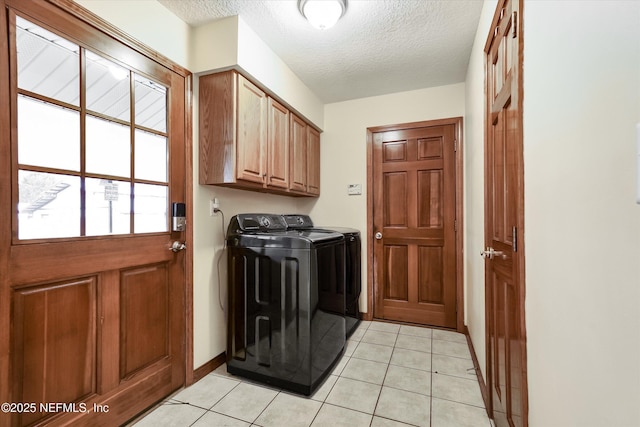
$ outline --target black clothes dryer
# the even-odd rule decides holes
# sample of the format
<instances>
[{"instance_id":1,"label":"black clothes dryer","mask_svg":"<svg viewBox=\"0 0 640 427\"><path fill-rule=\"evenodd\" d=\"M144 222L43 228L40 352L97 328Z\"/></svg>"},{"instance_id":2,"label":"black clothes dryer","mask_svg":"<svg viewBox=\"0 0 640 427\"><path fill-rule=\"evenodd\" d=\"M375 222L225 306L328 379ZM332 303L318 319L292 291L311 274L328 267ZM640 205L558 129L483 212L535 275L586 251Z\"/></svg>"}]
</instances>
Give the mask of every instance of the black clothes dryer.
<instances>
[{"instance_id":1,"label":"black clothes dryer","mask_svg":"<svg viewBox=\"0 0 640 427\"><path fill-rule=\"evenodd\" d=\"M342 356L345 344L344 299L323 291L327 287L344 287L345 274L344 259L344 236L339 233L323 233L310 230L288 230L282 215L258 214L241 214L232 217L227 233L228 257L228 317L226 362L228 372L309 396L319 386Z\"/></svg>"},{"instance_id":2,"label":"black clothes dryer","mask_svg":"<svg viewBox=\"0 0 640 427\"><path fill-rule=\"evenodd\" d=\"M289 229L298 230L313 230L319 232L333 233L338 232L345 236L345 268L346 272L345 287L345 307L346 337L348 338L355 330L360 323L359 306L359 299L361 291L361 239L359 230L351 228L327 226L315 227L309 215L302 215L290 214L283 215ZM340 288L335 291L340 292Z\"/></svg>"}]
</instances>

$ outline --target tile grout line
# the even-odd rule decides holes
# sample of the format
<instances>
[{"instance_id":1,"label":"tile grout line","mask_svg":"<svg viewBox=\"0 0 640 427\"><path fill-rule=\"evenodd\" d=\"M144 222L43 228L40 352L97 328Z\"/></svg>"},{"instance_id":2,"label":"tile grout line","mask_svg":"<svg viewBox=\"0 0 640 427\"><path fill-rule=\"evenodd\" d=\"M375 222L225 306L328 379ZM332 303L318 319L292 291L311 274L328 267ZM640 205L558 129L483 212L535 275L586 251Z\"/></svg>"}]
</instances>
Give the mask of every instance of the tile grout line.
<instances>
[{"instance_id":1,"label":"tile grout line","mask_svg":"<svg viewBox=\"0 0 640 427\"><path fill-rule=\"evenodd\" d=\"M433 355L433 330L431 330L431 334L430 349L431 349L430 356L431 360L430 373L431 371L430 380L430 385L429 402L430 406L429 411L429 426L432 426L433 416L432 417L433 411L433 382L434 378Z\"/></svg>"},{"instance_id":2,"label":"tile grout line","mask_svg":"<svg viewBox=\"0 0 640 427\"><path fill-rule=\"evenodd\" d=\"M371 383L380 386L380 391L378 395L373 409L372 414L362 411L327 402L326 400L334 389L339 379L341 378L368 383L370 382L344 376L342 376L348 362L345 363L340 374L336 375L337 379L329 389L324 399L317 401L321 404L311 421L309 425L313 424L318 418L319 413L326 405L343 408L371 416L369 427L372 426L376 415L375 413L380 402L382 390L385 387L396 390L403 390L402 388L388 387L385 384L391 364L391 360L396 349L402 349L396 346L401 335L414 336L410 334L400 334L401 326L395 334L394 344L389 346L392 350L391 355L386 363L385 372L381 384ZM456 356L449 354L436 354L432 351L435 341L458 343L453 340L434 338L433 329L431 329L429 358L430 358L429 410L428 426L433 425L433 398L435 370L434 369L434 355L458 359L467 359L464 357ZM203 419L207 412L232 418L246 423L246 421L224 414L214 411L213 407L226 397L241 384L255 385L250 382L240 381L236 385L213 403L208 409L204 407L179 400L170 398L161 403L160 406L170 404L186 404L192 407L204 410L204 413L193 422L190 426L194 425ZM352 341L355 345L350 355L346 357L349 361L354 358L360 360L380 363L380 360L370 359L364 359L354 356L361 343L377 345L383 344L370 343L363 341L364 335L370 329L371 323L363 331L359 341ZM287 393L281 390L273 390L277 392L262 411L248 424L259 426L256 422L275 400L279 394ZM482 408L475 405L445 398L439 398L441 400L476 408ZM473 378L466 378L462 376L443 373L444 376L460 379L465 379L474 382ZM397 422L401 421L383 416L379 417ZM370 331L378 333L387 331L374 329ZM226 379L226 376L213 373L218 377ZM421 352L421 350L405 349ZM415 337L420 337L420 335L415 335Z\"/></svg>"},{"instance_id":3,"label":"tile grout line","mask_svg":"<svg viewBox=\"0 0 640 427\"><path fill-rule=\"evenodd\" d=\"M269 402L261 412L251 421L250 425L253 426L260 417L274 401L277 397L277 396L281 394L282 392L280 389L276 394Z\"/></svg>"}]
</instances>

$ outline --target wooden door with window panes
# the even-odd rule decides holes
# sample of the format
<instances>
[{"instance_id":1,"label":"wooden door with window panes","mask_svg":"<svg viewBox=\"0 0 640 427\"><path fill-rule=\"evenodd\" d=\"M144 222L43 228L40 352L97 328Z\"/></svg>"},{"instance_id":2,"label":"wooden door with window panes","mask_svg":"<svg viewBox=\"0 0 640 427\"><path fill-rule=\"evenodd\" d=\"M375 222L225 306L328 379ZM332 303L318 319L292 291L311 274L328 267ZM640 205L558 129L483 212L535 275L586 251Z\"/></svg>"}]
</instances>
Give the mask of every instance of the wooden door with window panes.
<instances>
[{"instance_id":1,"label":"wooden door with window panes","mask_svg":"<svg viewBox=\"0 0 640 427\"><path fill-rule=\"evenodd\" d=\"M11 144L12 213L8 246L8 274L0 284L10 300L0 302L1 310L10 310L10 372L0 372L0 401L37 403L37 411L10 414L12 426L46 422L117 426L183 385L185 376L185 251L174 253L170 248L174 241L185 242L186 231L171 231L170 202L185 202L185 118L187 73L180 75L100 32L51 3L3 0L7 20L10 81L11 133L2 128L1 144ZM39 404L61 403L73 405L44 412Z\"/></svg>"}]
</instances>

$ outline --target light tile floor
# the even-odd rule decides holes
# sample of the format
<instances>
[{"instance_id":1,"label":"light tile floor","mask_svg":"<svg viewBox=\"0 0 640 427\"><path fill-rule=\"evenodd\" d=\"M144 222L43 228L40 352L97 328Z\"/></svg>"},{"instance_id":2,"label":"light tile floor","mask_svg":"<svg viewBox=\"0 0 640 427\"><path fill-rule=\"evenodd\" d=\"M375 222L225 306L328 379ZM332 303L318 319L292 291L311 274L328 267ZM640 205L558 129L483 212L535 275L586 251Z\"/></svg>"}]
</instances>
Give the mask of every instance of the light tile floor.
<instances>
[{"instance_id":1,"label":"light tile floor","mask_svg":"<svg viewBox=\"0 0 640 427\"><path fill-rule=\"evenodd\" d=\"M344 356L322 386L309 398L268 387L228 374L225 364L191 386L176 393L136 422L137 427L151 426L194 427L215 426L306 427L310 426L389 427L417 426L438 427L490 427L465 336L454 332L374 321L362 323L348 341Z\"/></svg>"}]
</instances>

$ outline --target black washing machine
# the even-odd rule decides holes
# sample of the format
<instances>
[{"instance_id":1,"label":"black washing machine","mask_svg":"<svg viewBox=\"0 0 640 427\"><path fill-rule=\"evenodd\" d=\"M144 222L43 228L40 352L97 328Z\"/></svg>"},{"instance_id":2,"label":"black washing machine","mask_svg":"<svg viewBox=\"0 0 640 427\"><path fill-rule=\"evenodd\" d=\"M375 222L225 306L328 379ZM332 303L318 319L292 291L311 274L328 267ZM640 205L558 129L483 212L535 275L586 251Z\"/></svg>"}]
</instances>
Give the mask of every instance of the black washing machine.
<instances>
[{"instance_id":1,"label":"black washing machine","mask_svg":"<svg viewBox=\"0 0 640 427\"><path fill-rule=\"evenodd\" d=\"M311 230L289 230L282 215L260 214L242 214L232 217L227 233L228 257L228 318L226 359L228 372L309 396L319 386L342 356L345 344L344 298L326 291L326 288L344 287L345 273L345 240L343 234L318 232Z\"/></svg>"},{"instance_id":2,"label":"black washing machine","mask_svg":"<svg viewBox=\"0 0 640 427\"><path fill-rule=\"evenodd\" d=\"M283 215L289 229L298 230L313 230L318 232L333 233L337 232L345 236L345 268L346 272L345 287L345 305L346 337L348 338L355 330L360 323L359 306L359 299L361 291L361 239L359 230L351 228L329 226L325 227L314 226L311 218L307 215ZM340 292L340 288L335 291Z\"/></svg>"}]
</instances>

